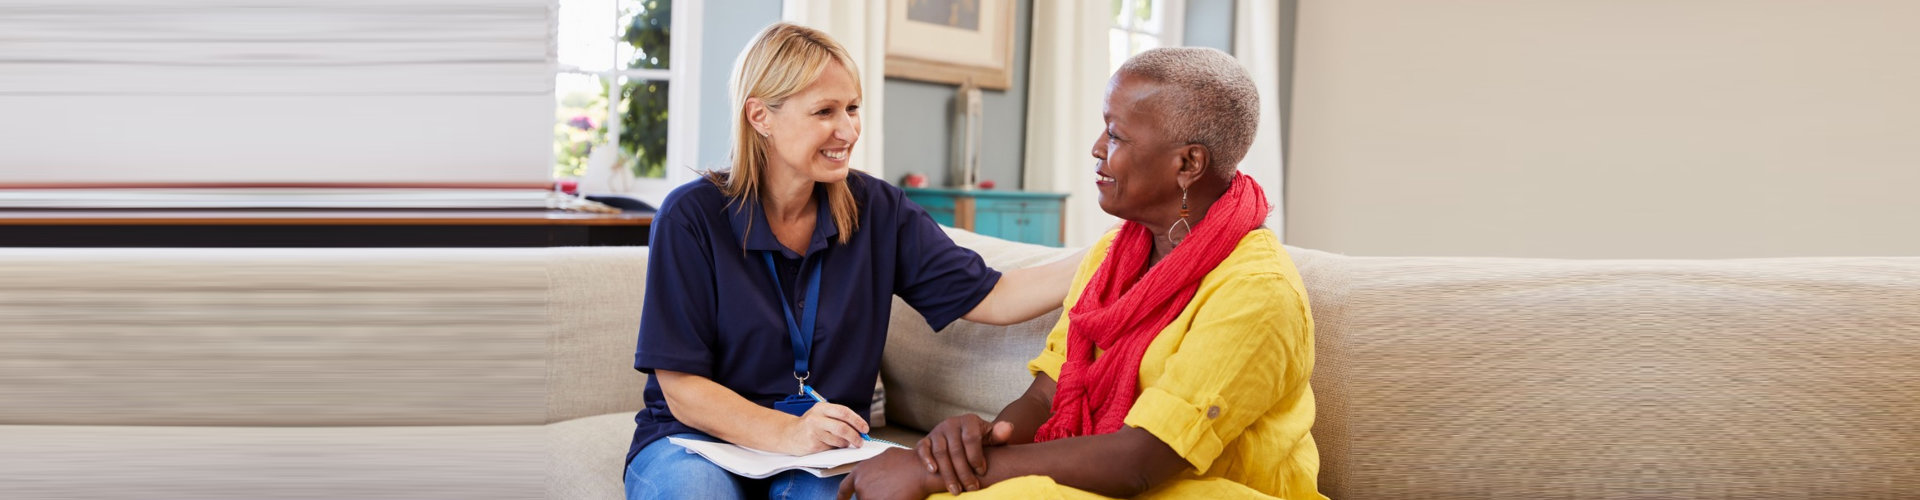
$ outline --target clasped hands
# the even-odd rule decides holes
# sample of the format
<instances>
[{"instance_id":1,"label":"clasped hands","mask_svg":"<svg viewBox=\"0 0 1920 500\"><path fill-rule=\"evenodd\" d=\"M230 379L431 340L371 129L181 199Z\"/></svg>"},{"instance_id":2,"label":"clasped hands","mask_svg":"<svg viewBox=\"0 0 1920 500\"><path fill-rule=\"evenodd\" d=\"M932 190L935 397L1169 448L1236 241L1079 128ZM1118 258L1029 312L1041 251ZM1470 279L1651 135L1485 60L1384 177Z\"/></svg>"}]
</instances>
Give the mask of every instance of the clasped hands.
<instances>
[{"instance_id":1,"label":"clasped hands","mask_svg":"<svg viewBox=\"0 0 1920 500\"><path fill-rule=\"evenodd\" d=\"M1007 445L1012 435L1012 424L988 422L973 414L964 414L942 421L910 451L902 449L890 449L873 458L860 463L841 483L839 499L846 500L856 495L863 500L920 499L943 490L956 495L966 491L975 491L984 486L981 478L987 474L986 448Z\"/></svg>"}]
</instances>

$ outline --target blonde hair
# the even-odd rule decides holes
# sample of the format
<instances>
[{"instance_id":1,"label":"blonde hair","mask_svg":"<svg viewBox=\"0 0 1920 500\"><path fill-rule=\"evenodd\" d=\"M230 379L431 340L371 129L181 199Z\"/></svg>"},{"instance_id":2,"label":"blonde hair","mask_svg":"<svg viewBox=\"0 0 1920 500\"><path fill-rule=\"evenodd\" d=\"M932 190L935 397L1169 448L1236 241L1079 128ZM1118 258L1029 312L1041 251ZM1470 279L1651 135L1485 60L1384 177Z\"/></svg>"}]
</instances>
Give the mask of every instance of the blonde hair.
<instances>
[{"instance_id":1,"label":"blonde hair","mask_svg":"<svg viewBox=\"0 0 1920 500\"><path fill-rule=\"evenodd\" d=\"M730 84L731 104L735 112L731 122L730 170L723 172L708 172L705 177L736 203L747 198L758 201L768 162L768 144L766 138L756 133L747 118L747 100L756 97L771 108L778 108L789 98L813 84L833 62L837 62L851 74L857 92L861 92L858 71L849 53L828 35L812 28L783 22L772 24L756 35L735 61ZM848 183L853 177L827 184L825 200L833 216L840 243L847 243L857 227L858 208Z\"/></svg>"}]
</instances>

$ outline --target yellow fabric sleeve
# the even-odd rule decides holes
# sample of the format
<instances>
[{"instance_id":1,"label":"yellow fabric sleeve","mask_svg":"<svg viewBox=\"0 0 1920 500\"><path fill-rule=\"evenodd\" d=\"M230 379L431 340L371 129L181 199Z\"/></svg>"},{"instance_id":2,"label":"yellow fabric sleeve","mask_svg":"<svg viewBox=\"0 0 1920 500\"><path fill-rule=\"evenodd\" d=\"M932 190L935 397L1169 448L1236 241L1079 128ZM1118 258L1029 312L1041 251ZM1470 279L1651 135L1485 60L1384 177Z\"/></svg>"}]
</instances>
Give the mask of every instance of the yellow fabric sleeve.
<instances>
[{"instance_id":1,"label":"yellow fabric sleeve","mask_svg":"<svg viewBox=\"0 0 1920 500\"><path fill-rule=\"evenodd\" d=\"M1204 474L1225 447L1284 398L1287 371L1309 369L1284 339L1309 336L1304 305L1292 286L1279 273L1260 273L1235 276L1216 288L1204 289L1188 304L1193 323L1163 362L1159 377L1153 380L1143 380L1140 395L1124 424L1150 431Z\"/></svg>"},{"instance_id":2,"label":"yellow fabric sleeve","mask_svg":"<svg viewBox=\"0 0 1920 500\"><path fill-rule=\"evenodd\" d=\"M1066 334L1068 330L1068 317L1063 313L1056 325L1047 338L1045 348L1038 356L1029 361L1027 369L1035 376L1045 375L1057 382L1065 361L1066 341Z\"/></svg>"},{"instance_id":3,"label":"yellow fabric sleeve","mask_svg":"<svg viewBox=\"0 0 1920 500\"><path fill-rule=\"evenodd\" d=\"M1076 272L1074 280L1063 305L1063 312L1047 338L1045 347L1039 355L1028 363L1028 370L1035 376L1044 374L1058 382L1064 361L1067 347L1066 338L1069 327L1069 315L1064 312L1072 310L1092 276L1106 256L1117 231L1109 231L1091 247Z\"/></svg>"}]
</instances>

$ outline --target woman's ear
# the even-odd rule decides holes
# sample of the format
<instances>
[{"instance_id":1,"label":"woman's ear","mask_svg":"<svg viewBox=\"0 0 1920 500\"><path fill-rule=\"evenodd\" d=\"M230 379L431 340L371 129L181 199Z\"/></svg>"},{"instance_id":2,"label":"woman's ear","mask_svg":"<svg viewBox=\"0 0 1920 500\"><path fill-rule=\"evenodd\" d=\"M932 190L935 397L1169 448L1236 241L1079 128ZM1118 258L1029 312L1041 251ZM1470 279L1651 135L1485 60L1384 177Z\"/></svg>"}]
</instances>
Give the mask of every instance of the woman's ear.
<instances>
[{"instance_id":1,"label":"woman's ear","mask_svg":"<svg viewBox=\"0 0 1920 500\"><path fill-rule=\"evenodd\" d=\"M746 100L744 112L747 120L760 136L768 136L771 132L771 110L764 101L757 97L751 97Z\"/></svg>"},{"instance_id":2,"label":"woman's ear","mask_svg":"<svg viewBox=\"0 0 1920 500\"><path fill-rule=\"evenodd\" d=\"M1200 144L1188 144L1178 150L1179 169L1176 175L1179 185L1184 189L1192 186L1204 175L1210 170L1210 155L1205 146Z\"/></svg>"}]
</instances>

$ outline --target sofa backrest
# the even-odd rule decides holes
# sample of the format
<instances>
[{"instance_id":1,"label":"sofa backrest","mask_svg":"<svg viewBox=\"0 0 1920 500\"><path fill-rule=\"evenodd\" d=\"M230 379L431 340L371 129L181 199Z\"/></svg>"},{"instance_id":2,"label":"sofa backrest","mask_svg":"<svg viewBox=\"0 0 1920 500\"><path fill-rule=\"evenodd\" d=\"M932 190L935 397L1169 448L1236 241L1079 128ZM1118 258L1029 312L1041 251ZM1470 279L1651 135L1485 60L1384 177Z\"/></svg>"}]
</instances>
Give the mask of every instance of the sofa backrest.
<instances>
[{"instance_id":1,"label":"sofa backrest","mask_svg":"<svg viewBox=\"0 0 1920 500\"><path fill-rule=\"evenodd\" d=\"M647 376L632 369L644 295L648 251L647 247L573 247L552 249L547 271L550 284L547 317L551 328L547 423L617 412L636 412L644 407L643 399Z\"/></svg>"},{"instance_id":2,"label":"sofa backrest","mask_svg":"<svg viewBox=\"0 0 1920 500\"><path fill-rule=\"evenodd\" d=\"M553 249L0 249L0 403L0 424L260 426L368 426L536 424L592 414L639 409L641 376L630 369L646 249Z\"/></svg>"},{"instance_id":3,"label":"sofa backrest","mask_svg":"<svg viewBox=\"0 0 1920 500\"><path fill-rule=\"evenodd\" d=\"M1655 261L1352 257L1289 246L1308 288L1316 323L1316 425L1313 431L1321 456L1320 489L1333 498L1668 498L1757 496L1895 498L1920 490L1920 382L1920 258L1857 258ZM960 322L934 333L915 312L896 301L883 371L888 387L888 419L921 430L962 411L990 417L1031 381L1023 366L1041 347L1059 312L1011 328ZM1023 267L1073 252L1005 242L955 230L949 234L999 267Z\"/></svg>"},{"instance_id":4,"label":"sofa backrest","mask_svg":"<svg viewBox=\"0 0 1920 500\"><path fill-rule=\"evenodd\" d=\"M995 326L960 320L935 333L918 312L895 296L882 366L882 378L886 386L886 423L924 431L948 417L971 412L991 419L1003 406L1022 394L1033 379L1024 366L1044 348L1045 338L1060 316L1059 310L1017 325ZM1033 266L1072 256L1078 251L1008 241L947 227L948 235L961 245L980 253L989 266L1002 270Z\"/></svg>"},{"instance_id":5,"label":"sofa backrest","mask_svg":"<svg viewBox=\"0 0 1920 500\"><path fill-rule=\"evenodd\" d=\"M1292 248L1309 290L1317 327L1316 390L1322 491L1334 498L1897 498L1920 490L1920 342L1920 258L1848 258L1691 261L1600 261L1469 258L1361 258Z\"/></svg>"},{"instance_id":6,"label":"sofa backrest","mask_svg":"<svg viewBox=\"0 0 1920 500\"><path fill-rule=\"evenodd\" d=\"M1465 497L1899 497L1920 487L1920 357L1920 257L1683 261L1601 261L1447 258L1361 258L1289 247L1307 285L1317 326L1315 375L1322 490L1334 498ZM0 249L0 403L0 424L299 426L535 424L639 409L644 377L630 369L646 266L645 248L538 249ZM1038 352L1059 312L1010 328L960 322L937 335L909 308L896 304L884 365L890 420L920 429L965 410L990 416L1028 385L1024 362ZM954 237L998 267L1025 267L1075 252L1000 241L955 230Z\"/></svg>"}]
</instances>

